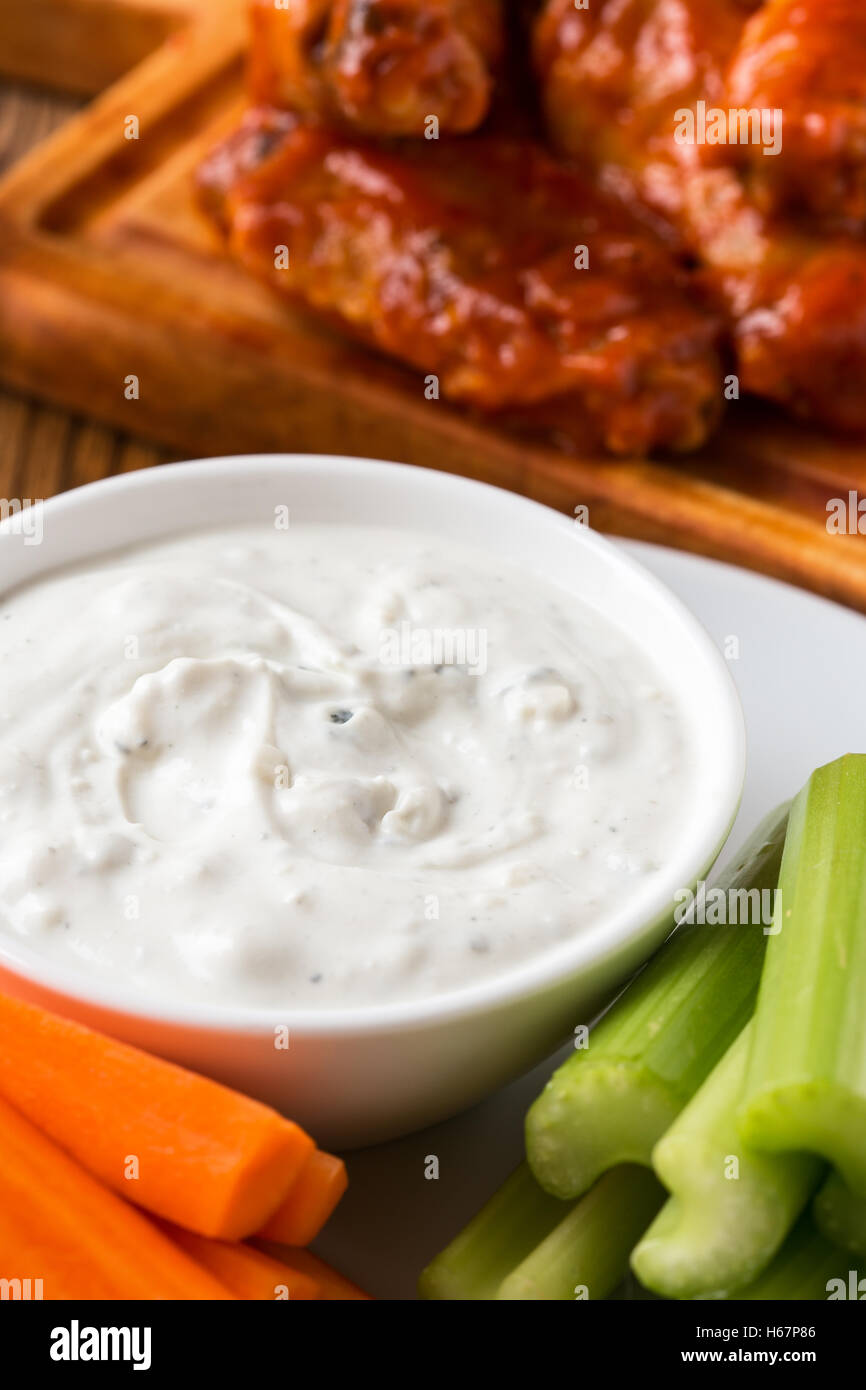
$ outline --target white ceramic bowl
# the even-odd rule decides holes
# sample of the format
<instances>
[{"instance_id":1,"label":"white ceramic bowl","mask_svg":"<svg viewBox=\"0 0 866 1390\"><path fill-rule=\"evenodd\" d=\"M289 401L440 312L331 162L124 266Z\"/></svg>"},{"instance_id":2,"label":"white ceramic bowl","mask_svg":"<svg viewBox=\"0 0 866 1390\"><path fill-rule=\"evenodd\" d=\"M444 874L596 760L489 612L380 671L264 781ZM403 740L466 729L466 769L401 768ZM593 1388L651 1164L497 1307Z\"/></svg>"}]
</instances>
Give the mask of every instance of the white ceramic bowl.
<instances>
[{"instance_id":1,"label":"white ceramic bowl","mask_svg":"<svg viewBox=\"0 0 866 1390\"><path fill-rule=\"evenodd\" d=\"M668 929L675 890L692 885L713 864L734 819L744 779L745 745L741 708L725 663L702 627L662 585L611 544L563 515L506 492L445 474L393 464L323 456L265 456L176 464L101 481L45 503L43 544L27 544L0 525L0 593L62 565L178 531L264 517L278 504L289 504L293 521L344 522L412 528L463 541L508 558L574 591L625 629L677 686L698 756L697 789L677 851L650 884L639 884L603 923L501 977L419 1003L274 1015L272 1011L159 1001L28 950L25 943L0 935L0 988L40 1002L270 1102L304 1123L322 1144L346 1147L381 1141L456 1113L538 1062L659 944ZM289 1024L289 1050L274 1049L274 1025Z\"/></svg>"}]
</instances>

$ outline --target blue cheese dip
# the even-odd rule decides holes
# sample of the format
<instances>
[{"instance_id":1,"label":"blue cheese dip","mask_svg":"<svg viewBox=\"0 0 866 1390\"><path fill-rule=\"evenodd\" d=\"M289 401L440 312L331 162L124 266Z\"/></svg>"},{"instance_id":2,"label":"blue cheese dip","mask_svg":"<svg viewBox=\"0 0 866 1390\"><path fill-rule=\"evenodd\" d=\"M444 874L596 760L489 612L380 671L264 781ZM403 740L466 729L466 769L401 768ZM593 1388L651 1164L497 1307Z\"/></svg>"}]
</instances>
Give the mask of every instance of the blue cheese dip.
<instances>
[{"instance_id":1,"label":"blue cheese dip","mask_svg":"<svg viewBox=\"0 0 866 1390\"><path fill-rule=\"evenodd\" d=\"M637 880L655 875L680 835L696 762L676 693L632 639L567 591L475 548L399 530L295 524L282 531L264 522L190 533L63 570L7 595L0 606L0 937L22 938L39 954L165 999L322 1010L428 998L497 976L603 922Z\"/></svg>"}]
</instances>

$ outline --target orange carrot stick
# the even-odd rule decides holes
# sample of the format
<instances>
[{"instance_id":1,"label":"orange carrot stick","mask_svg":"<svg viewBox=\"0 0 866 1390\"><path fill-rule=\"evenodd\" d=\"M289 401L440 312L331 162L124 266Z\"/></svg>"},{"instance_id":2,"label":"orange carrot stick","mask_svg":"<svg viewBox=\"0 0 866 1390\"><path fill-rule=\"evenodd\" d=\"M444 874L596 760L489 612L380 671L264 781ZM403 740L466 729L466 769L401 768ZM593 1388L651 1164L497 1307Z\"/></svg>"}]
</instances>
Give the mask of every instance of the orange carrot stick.
<instances>
[{"instance_id":1,"label":"orange carrot stick","mask_svg":"<svg viewBox=\"0 0 866 1390\"><path fill-rule=\"evenodd\" d=\"M256 1234L260 1238L295 1247L308 1245L315 1239L331 1215L347 1188L348 1180L344 1161L317 1148L308 1158L301 1172L281 1205Z\"/></svg>"},{"instance_id":2,"label":"orange carrot stick","mask_svg":"<svg viewBox=\"0 0 866 1390\"><path fill-rule=\"evenodd\" d=\"M0 1279L15 1280L42 1280L41 1295L46 1300L80 1299L93 1300L224 1300L234 1298L225 1285L173 1244L146 1216L102 1185L11 1106L0 1101Z\"/></svg>"},{"instance_id":3,"label":"orange carrot stick","mask_svg":"<svg viewBox=\"0 0 866 1390\"><path fill-rule=\"evenodd\" d=\"M319 1296L322 1301L339 1301L372 1300L370 1296L320 1258L308 1250L300 1248L290 1248L268 1242L265 1248L279 1261L284 1261L299 1271L307 1274L319 1284L321 1291Z\"/></svg>"},{"instance_id":4,"label":"orange carrot stick","mask_svg":"<svg viewBox=\"0 0 866 1390\"><path fill-rule=\"evenodd\" d=\"M268 1107L205 1078L27 1003L0 996L0 1093L107 1185L146 1209L207 1236L238 1240L258 1230L283 1200L315 1146L303 1130Z\"/></svg>"},{"instance_id":5,"label":"orange carrot stick","mask_svg":"<svg viewBox=\"0 0 866 1390\"><path fill-rule=\"evenodd\" d=\"M249 1245L215 1241L163 1223L163 1231L188 1255L207 1270L240 1300L314 1300L320 1297L320 1285L314 1277Z\"/></svg>"}]
</instances>

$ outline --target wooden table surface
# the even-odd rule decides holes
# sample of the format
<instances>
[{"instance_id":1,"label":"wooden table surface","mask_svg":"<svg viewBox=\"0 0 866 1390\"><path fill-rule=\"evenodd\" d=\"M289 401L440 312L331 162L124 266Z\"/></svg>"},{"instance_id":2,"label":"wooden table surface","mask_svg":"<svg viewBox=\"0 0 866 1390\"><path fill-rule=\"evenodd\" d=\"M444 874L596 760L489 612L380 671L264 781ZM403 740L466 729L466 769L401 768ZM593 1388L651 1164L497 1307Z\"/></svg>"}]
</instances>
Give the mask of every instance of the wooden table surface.
<instances>
[{"instance_id":1,"label":"wooden table surface","mask_svg":"<svg viewBox=\"0 0 866 1390\"><path fill-rule=\"evenodd\" d=\"M43 498L110 474L137 469L170 459L170 454L148 442L113 431L99 424L21 396L0 386L0 498ZM37 89L4 82L0 84L0 173L62 123L79 105L74 99L45 93Z\"/></svg>"}]
</instances>

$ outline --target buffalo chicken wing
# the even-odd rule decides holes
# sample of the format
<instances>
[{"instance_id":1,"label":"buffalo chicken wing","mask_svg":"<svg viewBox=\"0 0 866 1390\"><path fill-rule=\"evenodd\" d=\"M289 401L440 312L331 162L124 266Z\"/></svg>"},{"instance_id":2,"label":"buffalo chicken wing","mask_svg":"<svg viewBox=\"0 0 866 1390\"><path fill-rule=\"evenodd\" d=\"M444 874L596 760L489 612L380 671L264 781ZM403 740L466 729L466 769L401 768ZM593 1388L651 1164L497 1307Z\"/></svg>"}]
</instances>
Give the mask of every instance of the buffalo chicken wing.
<instances>
[{"instance_id":1,"label":"buffalo chicken wing","mask_svg":"<svg viewBox=\"0 0 866 1390\"><path fill-rule=\"evenodd\" d=\"M746 175L749 194L764 211L806 211L824 224L834 220L842 231L866 228L866 4L861 0L769 0L746 24L727 73L725 107L781 112L782 147L778 155L767 157L759 144L745 143L725 151Z\"/></svg>"},{"instance_id":2,"label":"buffalo chicken wing","mask_svg":"<svg viewBox=\"0 0 866 1390\"><path fill-rule=\"evenodd\" d=\"M610 191L655 210L675 224L682 206L685 173L699 158L698 150L675 141L675 112L693 105L699 98L713 104L722 99L726 65L741 35L746 12L739 0L595 0L587 9L576 9L572 0L547 0L535 24L533 47L545 114L554 143L560 150L579 159Z\"/></svg>"},{"instance_id":3,"label":"buffalo chicken wing","mask_svg":"<svg viewBox=\"0 0 866 1390\"><path fill-rule=\"evenodd\" d=\"M289 109L374 135L424 135L433 116L442 132L468 132L478 127L489 109L494 72L501 60L504 42L500 0L291 0L286 8L276 8L272 0L253 0L250 81L253 102Z\"/></svg>"},{"instance_id":4,"label":"buffalo chicken wing","mask_svg":"<svg viewBox=\"0 0 866 1390\"><path fill-rule=\"evenodd\" d=\"M866 21L857 0L774 0L765 5L737 0L599 0L587 11L576 11L569 0L548 0L535 29L535 57L551 132L559 147L579 159L603 185L663 219L672 237L697 260L730 326L742 387L842 430L866 431L866 243L856 236L864 188L861 97L866 81L863 58ZM725 112L759 101L783 109L782 142L777 154L765 155L763 146L678 140L683 111L696 111L698 101ZM843 56L848 33L851 41L849 59Z\"/></svg>"},{"instance_id":5,"label":"buffalo chicken wing","mask_svg":"<svg viewBox=\"0 0 866 1390\"><path fill-rule=\"evenodd\" d=\"M856 237L820 235L806 225L768 221L745 196L741 182L726 169L696 180L691 184L687 220L707 275L727 311L740 381L744 389L843 432L866 433L866 243Z\"/></svg>"},{"instance_id":6,"label":"buffalo chicken wing","mask_svg":"<svg viewBox=\"0 0 866 1390\"><path fill-rule=\"evenodd\" d=\"M304 123L286 113L264 110L250 112L241 128L216 150L199 173L202 196L240 262L275 287L382 350L439 377L443 394L491 411L565 398L590 417L611 451L642 452L656 446L684 449L699 446L718 417L722 392L713 318L692 301L687 280L660 243L578 177L528 141L481 137L451 144L415 142L387 151Z\"/></svg>"}]
</instances>

